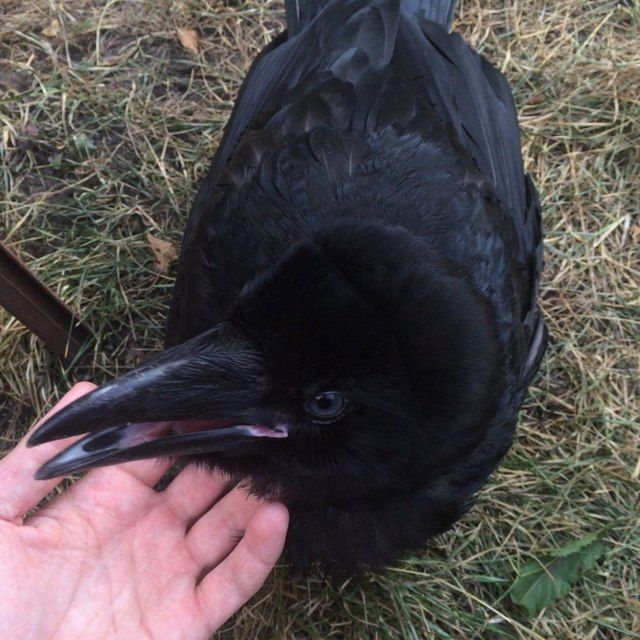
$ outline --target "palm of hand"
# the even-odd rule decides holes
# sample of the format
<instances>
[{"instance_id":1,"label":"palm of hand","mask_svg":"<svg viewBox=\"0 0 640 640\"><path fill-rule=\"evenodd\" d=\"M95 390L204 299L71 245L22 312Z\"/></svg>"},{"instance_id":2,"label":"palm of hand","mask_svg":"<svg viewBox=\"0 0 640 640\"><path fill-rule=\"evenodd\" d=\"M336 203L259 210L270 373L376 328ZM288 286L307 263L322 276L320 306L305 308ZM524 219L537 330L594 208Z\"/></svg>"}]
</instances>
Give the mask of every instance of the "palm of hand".
<instances>
[{"instance_id":1,"label":"palm of hand","mask_svg":"<svg viewBox=\"0 0 640 640\"><path fill-rule=\"evenodd\" d=\"M25 469L17 467L17 458L34 455L21 445L0 464L0 554L3 558L0 580L0 624L16 638L72 638L207 638L259 588L281 551L287 524L286 512L281 505L266 505L237 489L225 495L225 479L206 470L188 466L161 494L152 488L170 462L145 461L95 470L22 523L18 502L23 509L28 501L19 491L6 494L4 479L24 474ZM29 476L41 460L25 464ZM36 501L50 488L41 486ZM50 450L38 453L39 458L50 457ZM44 447L61 447L56 443Z\"/></svg>"}]
</instances>

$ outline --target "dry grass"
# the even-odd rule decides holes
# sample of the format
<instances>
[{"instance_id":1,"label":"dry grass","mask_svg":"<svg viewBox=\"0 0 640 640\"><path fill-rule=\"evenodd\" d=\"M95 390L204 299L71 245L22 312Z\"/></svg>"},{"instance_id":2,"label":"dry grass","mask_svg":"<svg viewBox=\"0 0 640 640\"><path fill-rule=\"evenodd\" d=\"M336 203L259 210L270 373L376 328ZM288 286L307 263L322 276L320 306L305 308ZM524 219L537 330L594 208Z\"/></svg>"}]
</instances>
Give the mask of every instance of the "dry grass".
<instances>
[{"instance_id":1,"label":"dry grass","mask_svg":"<svg viewBox=\"0 0 640 640\"><path fill-rule=\"evenodd\" d=\"M316 581L292 581L278 572L252 604L219 635L224 639L513 638L595 639L640 638L638 507L638 302L640 222L635 218L640 202L640 57L638 53L639 3L602 0L464 0L455 27L502 68L511 81L520 110L526 158L544 199L547 253L542 300L553 340L522 420L517 443L470 516L420 557L409 558L390 573L334 588ZM97 335L92 370L81 373L99 382L130 367L160 341L173 276L157 274L144 236L147 232L178 243L194 189L216 145L243 74L254 54L281 27L281 6L276 2L200 0L33 2L2 0L0 7L0 228L8 244L19 250L30 266L84 318ZM14 320L0 311L0 419L5 449L80 375L66 370ZM529 621L508 601L507 590L519 566L533 554L609 524L606 558L561 603ZM180 47L175 29L194 26L199 32L202 51L196 56ZM54 17L62 25L57 36L42 33Z\"/></svg>"}]
</instances>

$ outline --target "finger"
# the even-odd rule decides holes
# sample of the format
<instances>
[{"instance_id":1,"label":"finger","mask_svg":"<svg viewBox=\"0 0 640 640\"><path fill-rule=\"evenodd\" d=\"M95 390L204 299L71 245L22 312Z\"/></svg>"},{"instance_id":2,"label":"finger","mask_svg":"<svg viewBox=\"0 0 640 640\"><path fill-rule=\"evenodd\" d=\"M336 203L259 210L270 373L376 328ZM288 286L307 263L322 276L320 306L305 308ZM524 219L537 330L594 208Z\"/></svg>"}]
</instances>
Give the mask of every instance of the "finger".
<instances>
[{"instance_id":1,"label":"finger","mask_svg":"<svg viewBox=\"0 0 640 640\"><path fill-rule=\"evenodd\" d=\"M206 467L191 464L181 471L164 492L164 496L170 509L186 523L190 523L204 514L224 493L229 483L228 479L219 473L215 473Z\"/></svg>"},{"instance_id":2,"label":"finger","mask_svg":"<svg viewBox=\"0 0 640 640\"><path fill-rule=\"evenodd\" d=\"M108 483L113 474L118 472L123 473L148 487L153 487L164 475L176 460L165 458L152 459L128 462L115 465L96 468L89 471L86 476L85 480L91 483L95 482L101 484L104 482Z\"/></svg>"},{"instance_id":3,"label":"finger","mask_svg":"<svg viewBox=\"0 0 640 640\"><path fill-rule=\"evenodd\" d=\"M18 444L0 463L0 519L16 522L20 522L25 513L35 506L60 482L61 478L44 481L35 481L34 476L36 471L47 461L72 443L77 437L59 440L41 445L32 449L26 448L26 441L33 430L52 415L78 398L92 391L96 386L88 382L80 382L73 387L29 432Z\"/></svg>"},{"instance_id":4,"label":"finger","mask_svg":"<svg viewBox=\"0 0 640 640\"><path fill-rule=\"evenodd\" d=\"M196 595L202 614L212 633L225 623L228 619L232 615L254 595L262 585L282 553L288 525L288 511L282 504L263 504L250 521L244 536L231 554L219 565L204 577L196 590Z\"/></svg>"},{"instance_id":5,"label":"finger","mask_svg":"<svg viewBox=\"0 0 640 640\"><path fill-rule=\"evenodd\" d=\"M213 506L209 511L196 521L187 534L185 541L189 552L198 565L204 567L217 564L233 549L243 534L248 523L262 503L256 498L239 489L234 489Z\"/></svg>"}]
</instances>

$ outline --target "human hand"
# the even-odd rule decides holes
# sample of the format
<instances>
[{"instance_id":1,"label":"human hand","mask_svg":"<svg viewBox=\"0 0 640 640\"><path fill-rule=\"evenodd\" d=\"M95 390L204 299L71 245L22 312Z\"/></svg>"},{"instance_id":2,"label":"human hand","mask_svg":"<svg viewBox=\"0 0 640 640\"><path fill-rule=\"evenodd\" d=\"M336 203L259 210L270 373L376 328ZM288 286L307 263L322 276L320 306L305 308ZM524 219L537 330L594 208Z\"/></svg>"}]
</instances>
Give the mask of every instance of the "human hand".
<instances>
[{"instance_id":1,"label":"human hand","mask_svg":"<svg viewBox=\"0 0 640 640\"><path fill-rule=\"evenodd\" d=\"M285 506L258 501L237 488L225 495L225 479L205 469L189 466L161 493L152 489L172 462L148 460L95 469L27 518L23 516L40 502L61 480L35 481L34 472L47 460L70 444L72 437L27 450L25 437L0 463L0 627L7 636L18 640L131 639L206 639L259 589L280 555L289 521ZM64 396L49 415L96 387L89 383L80 383Z\"/></svg>"}]
</instances>

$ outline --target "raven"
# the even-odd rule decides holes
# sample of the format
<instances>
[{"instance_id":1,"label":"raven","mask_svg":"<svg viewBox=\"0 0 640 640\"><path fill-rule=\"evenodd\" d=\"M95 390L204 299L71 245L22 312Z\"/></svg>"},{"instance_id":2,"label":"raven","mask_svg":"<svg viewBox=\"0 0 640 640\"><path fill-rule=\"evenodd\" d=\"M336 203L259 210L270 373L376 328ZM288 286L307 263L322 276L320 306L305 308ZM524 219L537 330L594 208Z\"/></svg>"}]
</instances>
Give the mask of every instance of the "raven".
<instances>
[{"instance_id":1,"label":"raven","mask_svg":"<svg viewBox=\"0 0 640 640\"><path fill-rule=\"evenodd\" d=\"M183 239L181 261L166 331L166 349L132 372L101 387L50 418L31 436L30 445L79 434L88 434L44 465L36 477L44 478L134 459L175 455L222 470L260 496L283 502L291 511L286 553L294 569L340 576L383 567L459 520L512 443L519 409L545 349L546 333L537 300L542 260L541 212L535 187L523 169L515 105L506 78L449 29L456 0L286 0L287 29L262 51L247 74L218 150L196 196Z\"/></svg>"}]
</instances>

